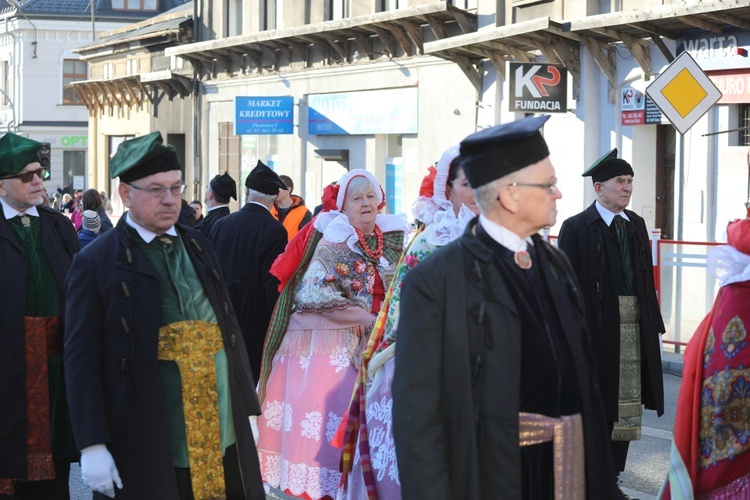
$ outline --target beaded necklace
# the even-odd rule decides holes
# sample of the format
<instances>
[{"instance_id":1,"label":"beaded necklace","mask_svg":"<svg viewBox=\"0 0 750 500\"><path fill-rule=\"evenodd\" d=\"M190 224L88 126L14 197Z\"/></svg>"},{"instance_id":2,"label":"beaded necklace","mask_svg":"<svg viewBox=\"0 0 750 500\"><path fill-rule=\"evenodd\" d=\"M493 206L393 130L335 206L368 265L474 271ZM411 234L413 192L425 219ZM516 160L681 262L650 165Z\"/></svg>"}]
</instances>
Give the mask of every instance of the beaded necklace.
<instances>
[{"instance_id":1,"label":"beaded necklace","mask_svg":"<svg viewBox=\"0 0 750 500\"><path fill-rule=\"evenodd\" d=\"M360 245L364 253L374 261L377 262L383 254L384 248L384 239L383 234L379 227L375 225L373 233L376 237L377 241L375 250L370 249L364 236L360 230L356 228L355 229Z\"/></svg>"}]
</instances>

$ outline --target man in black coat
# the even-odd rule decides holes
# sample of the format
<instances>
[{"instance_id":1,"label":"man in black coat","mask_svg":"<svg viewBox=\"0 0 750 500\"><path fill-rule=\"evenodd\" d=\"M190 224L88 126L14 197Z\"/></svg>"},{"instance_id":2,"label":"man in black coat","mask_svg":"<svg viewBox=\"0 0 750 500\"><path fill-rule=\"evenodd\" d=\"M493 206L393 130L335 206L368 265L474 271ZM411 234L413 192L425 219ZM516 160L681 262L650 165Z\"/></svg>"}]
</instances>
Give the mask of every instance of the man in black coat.
<instances>
[{"instance_id":1,"label":"man in black coat","mask_svg":"<svg viewBox=\"0 0 750 500\"><path fill-rule=\"evenodd\" d=\"M95 491L94 499L109 497L142 500L209 498L265 499L249 417L261 413L244 344L216 256L209 241L192 228L176 224L184 185L175 149L163 144L159 131L121 143L110 164L113 177L120 176L119 195L129 210L114 229L100 236L77 255L66 283L69 301L65 337L66 381L76 442L81 452L81 471L84 482Z\"/></svg>"},{"instance_id":2,"label":"man in black coat","mask_svg":"<svg viewBox=\"0 0 750 500\"><path fill-rule=\"evenodd\" d=\"M49 173L41 167L38 154L43 144L8 132L0 140L0 267L3 277L3 285L0 289L0 406L0 498L25 499L44 498L54 500L70 498L68 485L70 462L77 461L77 451L73 443L63 381L62 356L63 314L65 302L64 281L74 255L80 248L75 229L67 217L42 205L45 196L43 181Z\"/></svg>"},{"instance_id":3,"label":"man in black coat","mask_svg":"<svg viewBox=\"0 0 750 500\"><path fill-rule=\"evenodd\" d=\"M616 148L596 161L583 175L592 177L597 200L584 211L566 220L560 229L558 245L567 255L578 278L585 301L587 320L598 370L599 382L610 427L612 448L617 473L625 469L629 440L640 439L642 404L662 415L664 407L660 336L665 331L655 291L650 241L644 220L632 211L626 209L632 196L633 170L630 164L618 157ZM619 498L630 498L620 491Z\"/></svg>"},{"instance_id":4,"label":"man in black coat","mask_svg":"<svg viewBox=\"0 0 750 500\"><path fill-rule=\"evenodd\" d=\"M216 175L210 182L205 194L204 202L206 205L206 210L203 219L193 227L208 238L215 222L230 214L230 210L228 206L230 199L237 199L236 188L236 182L226 171L224 174Z\"/></svg>"},{"instance_id":5,"label":"man in black coat","mask_svg":"<svg viewBox=\"0 0 750 500\"><path fill-rule=\"evenodd\" d=\"M277 174L260 161L245 180L247 204L238 211L218 221L211 231L210 237L220 261L234 307L237 313L255 378L259 376L264 342L271 316L279 294L279 282L269 271L276 257L283 252L287 242L287 232L283 225L272 216L270 210L276 199L279 189L286 187Z\"/></svg>"},{"instance_id":6,"label":"man in black coat","mask_svg":"<svg viewBox=\"0 0 750 500\"><path fill-rule=\"evenodd\" d=\"M462 166L482 213L470 223L462 237L434 253L410 271L403 281L393 383L393 427L403 499L535 499L572 498L611 499L615 496L611 456L606 444L607 428L594 373L581 296L566 256L538 236L537 231L556 222L556 201L561 197L547 147L539 130L549 116L528 118L482 130L461 142ZM559 458L553 451L553 446L568 448Z\"/></svg>"}]
</instances>

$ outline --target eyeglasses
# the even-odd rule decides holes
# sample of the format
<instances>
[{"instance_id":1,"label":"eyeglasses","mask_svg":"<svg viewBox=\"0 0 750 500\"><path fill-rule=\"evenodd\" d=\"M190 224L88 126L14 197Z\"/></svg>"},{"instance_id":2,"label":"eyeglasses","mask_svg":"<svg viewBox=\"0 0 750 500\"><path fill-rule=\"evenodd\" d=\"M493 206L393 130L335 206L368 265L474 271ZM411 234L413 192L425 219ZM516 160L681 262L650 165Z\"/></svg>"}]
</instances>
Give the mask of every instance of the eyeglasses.
<instances>
[{"instance_id":1,"label":"eyeglasses","mask_svg":"<svg viewBox=\"0 0 750 500\"><path fill-rule=\"evenodd\" d=\"M157 199L162 199L167 192L170 192L173 197L178 197L182 195L186 188L186 184L182 183L169 187L157 186L149 188L145 188L137 186L131 183L127 183L128 185L137 190L144 191L148 192L151 197Z\"/></svg>"},{"instance_id":2,"label":"eyeglasses","mask_svg":"<svg viewBox=\"0 0 750 500\"><path fill-rule=\"evenodd\" d=\"M554 194L558 189L557 184L557 179L551 183L524 183L514 182L507 185L513 187L535 187L542 188L548 190L550 194Z\"/></svg>"},{"instance_id":3,"label":"eyeglasses","mask_svg":"<svg viewBox=\"0 0 750 500\"><path fill-rule=\"evenodd\" d=\"M20 179L22 183L28 183L32 181L35 174L40 180L48 180L50 177L49 171L43 167L38 169L24 172L14 175L4 177L0 180L11 179L15 178Z\"/></svg>"}]
</instances>

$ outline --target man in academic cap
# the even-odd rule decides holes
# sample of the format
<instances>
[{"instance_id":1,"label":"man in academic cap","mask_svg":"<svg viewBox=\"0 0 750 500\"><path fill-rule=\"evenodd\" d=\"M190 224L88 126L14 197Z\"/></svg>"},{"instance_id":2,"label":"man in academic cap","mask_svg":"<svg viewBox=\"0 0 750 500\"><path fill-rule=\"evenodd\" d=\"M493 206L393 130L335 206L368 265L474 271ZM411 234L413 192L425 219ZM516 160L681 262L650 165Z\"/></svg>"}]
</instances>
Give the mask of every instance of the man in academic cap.
<instances>
[{"instance_id":1,"label":"man in academic cap","mask_svg":"<svg viewBox=\"0 0 750 500\"><path fill-rule=\"evenodd\" d=\"M627 208L632 195L634 171L629 163L617 157L617 149L613 149L599 159L583 173L583 177L591 177L597 198L587 209L563 222L557 244L567 255L578 278L585 301L588 327L592 338L593 352L598 368L599 383L609 424L612 448L617 474L625 469L629 441L640 439L642 404L662 415L664 407L660 336L665 331L655 290L650 240L643 218ZM620 490L618 499L632 498Z\"/></svg>"},{"instance_id":2,"label":"man in academic cap","mask_svg":"<svg viewBox=\"0 0 750 500\"><path fill-rule=\"evenodd\" d=\"M3 285L0 290L0 408L0 498L27 499L70 499L68 485L70 462L77 461L77 451L73 443L63 381L62 356L63 314L65 304L64 281L74 255L80 248L77 235L70 221L63 215L42 205L45 196L43 180L48 179L48 172L41 167L38 154L43 145L39 142L8 132L0 140L0 264Z\"/></svg>"},{"instance_id":3,"label":"man in academic cap","mask_svg":"<svg viewBox=\"0 0 750 500\"><path fill-rule=\"evenodd\" d=\"M206 205L206 210L203 219L194 226L195 229L201 232L204 236L209 237L212 228L216 221L230 214L230 210L228 206L230 199L237 199L236 182L227 172L217 175L210 181L209 186L206 190L204 201Z\"/></svg>"},{"instance_id":4,"label":"man in academic cap","mask_svg":"<svg viewBox=\"0 0 750 500\"><path fill-rule=\"evenodd\" d=\"M209 241L192 228L176 224L185 187L174 147L164 145L159 131L121 143L109 166L113 177L119 177L118 193L129 210L114 229L102 235L76 257L66 283L68 301L65 341L66 380L75 439L80 451L83 481L95 491L94 498L115 497L119 499L265 499L249 417L260 412L244 344L216 256Z\"/></svg>"},{"instance_id":5,"label":"man in academic cap","mask_svg":"<svg viewBox=\"0 0 750 500\"><path fill-rule=\"evenodd\" d=\"M411 499L610 499L614 497L611 457L606 446L606 424L594 376L582 301L571 267L563 254L536 234L556 221L556 201L562 197L546 144L540 130L549 116L527 118L483 130L466 138L460 145L461 163L482 213L468 225L463 236L428 257L408 274L403 282L393 390L393 426L403 497Z\"/></svg>"},{"instance_id":6,"label":"man in academic cap","mask_svg":"<svg viewBox=\"0 0 750 500\"><path fill-rule=\"evenodd\" d=\"M259 376L264 342L271 316L279 294L278 288L279 282L269 271L276 257L283 252L287 242L287 233L283 225L272 216L270 210L276 199L280 188L286 190L286 186L276 173L259 160L256 166L245 180L247 204L239 210L215 223L210 236L220 260L233 305L237 313L255 378Z\"/></svg>"}]
</instances>

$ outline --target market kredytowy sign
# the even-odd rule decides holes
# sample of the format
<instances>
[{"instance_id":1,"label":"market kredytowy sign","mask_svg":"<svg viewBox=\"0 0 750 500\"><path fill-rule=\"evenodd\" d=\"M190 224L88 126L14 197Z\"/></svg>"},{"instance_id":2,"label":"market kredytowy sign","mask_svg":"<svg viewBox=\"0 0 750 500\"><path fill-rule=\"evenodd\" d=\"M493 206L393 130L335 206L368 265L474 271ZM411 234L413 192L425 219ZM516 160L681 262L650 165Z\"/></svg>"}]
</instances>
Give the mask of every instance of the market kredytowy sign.
<instances>
[{"instance_id":1,"label":"market kredytowy sign","mask_svg":"<svg viewBox=\"0 0 750 500\"><path fill-rule=\"evenodd\" d=\"M509 111L531 112L565 113L567 109L567 72L563 66L548 64L509 62L508 70L510 95L509 102Z\"/></svg>"}]
</instances>

